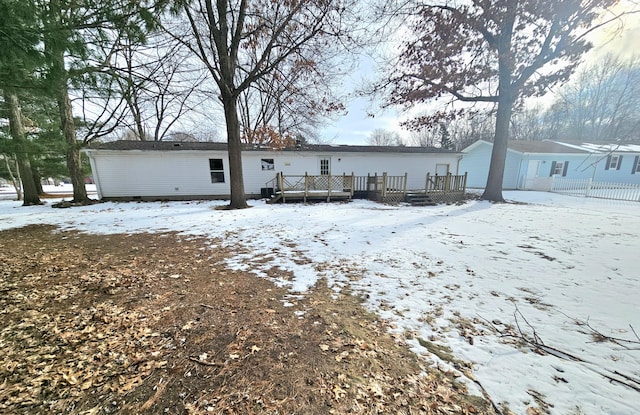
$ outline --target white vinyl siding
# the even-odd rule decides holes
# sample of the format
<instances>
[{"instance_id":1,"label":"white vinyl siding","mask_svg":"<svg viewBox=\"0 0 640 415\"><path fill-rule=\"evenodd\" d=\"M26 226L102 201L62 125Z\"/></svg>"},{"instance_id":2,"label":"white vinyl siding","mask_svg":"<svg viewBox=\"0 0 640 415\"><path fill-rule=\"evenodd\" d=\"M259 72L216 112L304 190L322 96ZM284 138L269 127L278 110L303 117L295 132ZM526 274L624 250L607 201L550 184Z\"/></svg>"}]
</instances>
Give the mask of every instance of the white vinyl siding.
<instances>
[{"instance_id":1,"label":"white vinyl siding","mask_svg":"<svg viewBox=\"0 0 640 415\"><path fill-rule=\"evenodd\" d=\"M230 193L227 163L228 157L226 152L209 150L151 151L129 150L99 150L91 153L90 158L94 175L97 179L101 198L131 197L165 198L194 196L209 197L228 197ZM401 175L408 174L408 189L422 189L425 185L426 173L435 174L437 164L449 164L451 174L457 174L458 154L442 153L392 153L336 152L331 155L330 171L332 175L353 174L361 176L378 174ZM289 175L320 174L319 159L327 154L308 151L265 151L243 151L243 175L246 195L260 196L262 188L273 186L273 180L279 171ZM222 159L224 168L224 182L211 183L211 159ZM263 169L262 159L273 160L274 170Z\"/></svg>"},{"instance_id":2,"label":"white vinyl siding","mask_svg":"<svg viewBox=\"0 0 640 415\"><path fill-rule=\"evenodd\" d=\"M93 172L99 179L101 197L151 197L166 198L187 196L229 194L228 179L225 172L225 182L219 183L212 183L209 159L217 158L226 159L226 153L208 154L200 152L182 151L163 152L159 151L110 151L103 154L96 154L91 161Z\"/></svg>"}]
</instances>

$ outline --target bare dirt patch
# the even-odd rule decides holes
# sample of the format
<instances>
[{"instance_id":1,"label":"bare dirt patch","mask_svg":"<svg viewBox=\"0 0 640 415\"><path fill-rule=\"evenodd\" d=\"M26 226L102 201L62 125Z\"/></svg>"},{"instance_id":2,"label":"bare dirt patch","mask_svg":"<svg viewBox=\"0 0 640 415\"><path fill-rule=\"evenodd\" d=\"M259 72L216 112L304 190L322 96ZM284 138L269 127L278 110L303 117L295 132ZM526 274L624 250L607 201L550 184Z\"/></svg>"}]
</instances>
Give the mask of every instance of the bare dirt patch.
<instances>
[{"instance_id":1,"label":"bare dirt patch","mask_svg":"<svg viewBox=\"0 0 640 415\"><path fill-rule=\"evenodd\" d=\"M174 234L92 235L60 231L50 226L33 226L0 232L0 412L22 414L72 413L77 414L148 413L157 414L344 414L492 413L485 400L465 395L466 389L448 374L425 368L403 345L388 335L385 323L366 311L352 294L336 294L321 284L302 298L293 298L284 290L250 274L227 270L223 261L230 252L211 246L213 241Z\"/></svg>"}]
</instances>

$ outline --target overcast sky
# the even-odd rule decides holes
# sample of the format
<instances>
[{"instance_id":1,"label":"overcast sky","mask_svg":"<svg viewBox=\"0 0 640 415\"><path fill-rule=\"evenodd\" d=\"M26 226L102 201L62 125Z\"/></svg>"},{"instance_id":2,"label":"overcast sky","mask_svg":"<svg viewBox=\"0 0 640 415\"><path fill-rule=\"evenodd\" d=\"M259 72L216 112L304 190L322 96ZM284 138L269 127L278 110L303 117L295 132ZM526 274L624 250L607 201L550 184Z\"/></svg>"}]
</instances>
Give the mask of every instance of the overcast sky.
<instances>
[{"instance_id":1,"label":"overcast sky","mask_svg":"<svg viewBox=\"0 0 640 415\"><path fill-rule=\"evenodd\" d=\"M348 102L346 115L326 124L320 135L323 140L336 144L366 144L367 138L374 129L383 129L397 132L403 137L407 138L410 133L400 127L400 121L408 117L398 109L381 109L379 102L374 102L368 98L357 98ZM613 53L628 57L635 53L640 53L640 14L625 17L624 27L614 24L610 25L609 28L601 30L593 37L594 49L584 57L584 62L592 62L607 53ZM363 78L370 77L374 67L368 59L363 59L359 72L354 74L346 83L350 88L360 86ZM618 6L619 10L629 6L630 1L624 1ZM545 97L547 101L553 97Z\"/></svg>"}]
</instances>

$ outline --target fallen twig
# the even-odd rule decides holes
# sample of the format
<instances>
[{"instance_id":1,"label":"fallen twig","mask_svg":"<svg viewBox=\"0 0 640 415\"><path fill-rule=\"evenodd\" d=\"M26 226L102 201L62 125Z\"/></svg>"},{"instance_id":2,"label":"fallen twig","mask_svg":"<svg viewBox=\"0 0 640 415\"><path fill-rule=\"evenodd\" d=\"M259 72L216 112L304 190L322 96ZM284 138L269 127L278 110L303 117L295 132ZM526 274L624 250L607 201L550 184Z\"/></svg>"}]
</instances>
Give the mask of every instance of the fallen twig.
<instances>
[{"instance_id":1,"label":"fallen twig","mask_svg":"<svg viewBox=\"0 0 640 415\"><path fill-rule=\"evenodd\" d=\"M590 323L588 319L584 324L591 330L593 338L594 337L596 342L601 341L608 341L616 344L626 349L630 349L631 348L621 343L640 344L640 338L638 341L615 337L606 335L595 329ZM637 334L631 325L630 326L637 338Z\"/></svg>"},{"instance_id":2,"label":"fallen twig","mask_svg":"<svg viewBox=\"0 0 640 415\"><path fill-rule=\"evenodd\" d=\"M522 332L519 324L517 315L519 314L527 325L532 330L534 342L541 345L544 345L544 343L540 337L538 335L534 327L527 320L519 309L517 305L517 304L514 303L516 310L515 312L514 310L514 316L518 330L521 334L524 339L525 337L525 336ZM525 340L529 341L530 340L526 339Z\"/></svg>"},{"instance_id":3,"label":"fallen twig","mask_svg":"<svg viewBox=\"0 0 640 415\"><path fill-rule=\"evenodd\" d=\"M634 334L640 343L640 338L631 324L629 324L629 326Z\"/></svg>"},{"instance_id":4,"label":"fallen twig","mask_svg":"<svg viewBox=\"0 0 640 415\"><path fill-rule=\"evenodd\" d=\"M222 364L214 362L210 362L198 359L198 358L191 356L189 356L189 360L190 360L197 363L201 365L207 366L214 367L222 366Z\"/></svg>"},{"instance_id":5,"label":"fallen twig","mask_svg":"<svg viewBox=\"0 0 640 415\"><path fill-rule=\"evenodd\" d=\"M533 326L528 321L516 305L514 316L519 335L505 333L484 317L480 316L496 333L503 337L511 337L518 338L530 347L534 349L554 356L560 359L584 363L586 368L602 376L610 381L640 392L640 379L635 378L619 372L600 368L594 363L567 352L551 346L545 345ZM636 344L640 342L632 340L616 338L604 335L596 330L587 322L582 322L574 319L578 325L588 326L591 331L604 339L608 340L620 345L620 342L626 342ZM518 319L518 314L527 325L533 331L533 337L523 332ZM631 325L631 329L636 337L639 337ZM634 349L621 345L627 350L639 350ZM495 405L491 402L495 409Z\"/></svg>"}]
</instances>

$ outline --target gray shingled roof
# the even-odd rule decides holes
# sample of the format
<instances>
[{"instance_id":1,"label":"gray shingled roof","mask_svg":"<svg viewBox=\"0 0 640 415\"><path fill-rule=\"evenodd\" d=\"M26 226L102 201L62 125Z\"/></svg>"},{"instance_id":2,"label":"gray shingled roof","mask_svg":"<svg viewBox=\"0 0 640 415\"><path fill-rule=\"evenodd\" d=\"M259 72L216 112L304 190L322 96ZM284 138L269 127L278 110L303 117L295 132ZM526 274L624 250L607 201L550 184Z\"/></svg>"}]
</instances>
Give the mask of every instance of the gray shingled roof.
<instances>
[{"instance_id":1,"label":"gray shingled roof","mask_svg":"<svg viewBox=\"0 0 640 415\"><path fill-rule=\"evenodd\" d=\"M548 153L552 154L559 153L590 153L587 150L564 145L551 141L533 141L511 140L508 143L508 148L523 153Z\"/></svg>"},{"instance_id":2,"label":"gray shingled roof","mask_svg":"<svg viewBox=\"0 0 640 415\"><path fill-rule=\"evenodd\" d=\"M122 140L112 142L92 144L88 149L109 150L133 150L156 151L203 150L227 150L227 144L219 142L182 142L160 141L134 141ZM379 146L345 145L305 144L297 148L291 148L279 149L276 151L290 152L307 151L328 153L347 152L402 153L458 153L455 151L431 147ZM269 148L246 145L243 151L266 151L270 150Z\"/></svg>"}]
</instances>

